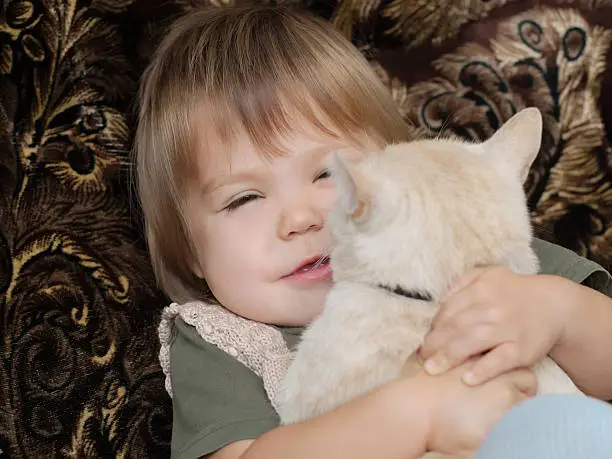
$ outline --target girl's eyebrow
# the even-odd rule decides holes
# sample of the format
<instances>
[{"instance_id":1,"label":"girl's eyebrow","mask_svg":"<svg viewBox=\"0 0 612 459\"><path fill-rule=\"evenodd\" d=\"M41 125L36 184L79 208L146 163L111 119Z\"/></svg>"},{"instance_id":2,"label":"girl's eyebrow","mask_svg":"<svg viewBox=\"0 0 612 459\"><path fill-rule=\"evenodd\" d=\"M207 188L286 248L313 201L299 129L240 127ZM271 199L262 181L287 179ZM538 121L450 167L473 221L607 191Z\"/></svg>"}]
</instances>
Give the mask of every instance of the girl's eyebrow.
<instances>
[{"instance_id":1,"label":"girl's eyebrow","mask_svg":"<svg viewBox=\"0 0 612 459\"><path fill-rule=\"evenodd\" d=\"M319 158L335 151L346 149L347 145L343 143L339 142L335 142L328 145L322 145L316 146L310 149L305 151L305 153L309 154L315 159L319 159Z\"/></svg>"},{"instance_id":2,"label":"girl's eyebrow","mask_svg":"<svg viewBox=\"0 0 612 459\"><path fill-rule=\"evenodd\" d=\"M254 182L261 178L262 174L254 170L248 170L234 174L229 174L217 176L205 183L201 191L205 194L211 193L221 188L244 182Z\"/></svg>"},{"instance_id":3,"label":"girl's eyebrow","mask_svg":"<svg viewBox=\"0 0 612 459\"><path fill-rule=\"evenodd\" d=\"M244 182L255 182L261 179L263 174L262 171L255 169L248 169L238 173L219 175L206 182L202 188L202 193L207 194L211 193L221 188ZM335 141L332 145L318 145L306 150L301 153L307 155L312 159L317 160L331 152L345 148L347 146Z\"/></svg>"}]
</instances>

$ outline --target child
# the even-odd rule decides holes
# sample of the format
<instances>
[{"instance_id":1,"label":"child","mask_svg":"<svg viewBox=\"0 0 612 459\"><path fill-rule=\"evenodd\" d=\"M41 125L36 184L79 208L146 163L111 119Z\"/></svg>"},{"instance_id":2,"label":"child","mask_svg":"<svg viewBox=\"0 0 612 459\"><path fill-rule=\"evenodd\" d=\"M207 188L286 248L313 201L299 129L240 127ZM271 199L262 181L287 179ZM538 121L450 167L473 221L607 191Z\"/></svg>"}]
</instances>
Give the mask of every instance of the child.
<instances>
[{"instance_id":1,"label":"child","mask_svg":"<svg viewBox=\"0 0 612 459\"><path fill-rule=\"evenodd\" d=\"M331 284L331 272L325 258L331 243L324 219L334 203L334 188L326 168L329 152L340 151L348 157L382 148L385 144L412 139L413 134L403 121L389 95L360 53L327 23L287 9L268 7L228 7L197 10L177 21L164 38L144 77L136 145L138 182L152 262L160 287L176 302L171 330L160 325L161 359L173 398L172 457L253 458L416 458L429 450L452 452L476 448L489 428L513 405L535 393L534 374L518 365L472 388L462 382L462 375L477 358L466 359L475 347L465 346L464 354L448 356L440 377L422 373L390 384L310 422L281 427L257 368L278 363L280 347L269 347L270 354L257 353L258 345L282 337L283 346L293 348L303 327L320 311ZM609 339L603 325L612 326L612 310L596 291L578 285L598 277L610 280L600 267L559 248L536 241L549 274L561 274L579 283L543 276L525 279L494 269L493 286L506 278L528 298L510 296L503 304L521 301L548 310L558 305L569 319L584 302L597 302L600 342ZM546 323L541 323L540 336L554 336L559 343L558 361L579 365L572 356L585 352L576 346L584 330L572 322L563 322L562 333L548 332ZM454 335L433 334L425 352L442 355ZM469 286L456 295L463 299L458 309L471 310ZM530 354L540 354L542 346L534 351L518 337L516 341ZM494 306L503 298L494 294L482 296ZM592 391L603 394L611 388L602 384ZM228 316L226 323L217 321L220 311ZM580 380L587 391L592 378ZM477 278L489 286L488 275ZM580 316L586 327L592 319Z\"/></svg>"}]
</instances>

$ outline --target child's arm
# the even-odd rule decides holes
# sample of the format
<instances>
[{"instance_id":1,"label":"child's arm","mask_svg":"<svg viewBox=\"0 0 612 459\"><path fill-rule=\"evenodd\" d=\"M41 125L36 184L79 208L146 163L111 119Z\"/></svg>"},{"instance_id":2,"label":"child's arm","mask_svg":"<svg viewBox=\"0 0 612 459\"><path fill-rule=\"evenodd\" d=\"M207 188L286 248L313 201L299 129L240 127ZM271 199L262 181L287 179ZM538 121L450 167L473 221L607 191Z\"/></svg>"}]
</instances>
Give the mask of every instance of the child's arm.
<instances>
[{"instance_id":1,"label":"child's arm","mask_svg":"<svg viewBox=\"0 0 612 459\"><path fill-rule=\"evenodd\" d=\"M410 397L419 389L413 381L404 380L397 383L388 385L344 406L333 412L319 417L309 422L279 427L263 435L257 440L230 445L210 457L214 459L283 459L320 458L333 459L337 458L348 459L372 458L391 459L415 459L425 454L428 424L426 407L428 403L424 397Z\"/></svg>"},{"instance_id":2,"label":"child's arm","mask_svg":"<svg viewBox=\"0 0 612 459\"><path fill-rule=\"evenodd\" d=\"M550 352L551 357L564 369L577 385L590 395L605 400L612 400L612 298L590 288L574 284L567 280L560 278L558 289L565 291L569 299L567 317L560 338Z\"/></svg>"},{"instance_id":3,"label":"child's arm","mask_svg":"<svg viewBox=\"0 0 612 459\"><path fill-rule=\"evenodd\" d=\"M536 388L535 377L530 371L523 370L509 373L478 387L471 388L463 384L460 379L463 369L459 368L439 377L432 377L422 373L412 378L395 381L337 409L333 412L317 417L311 421L275 428L254 441L242 441L228 445L209 457L213 459L273 459L277 458L308 459L323 457L327 459L404 459L419 458L428 450L452 453L476 449L490 428L511 406L535 392Z\"/></svg>"},{"instance_id":4,"label":"child's arm","mask_svg":"<svg viewBox=\"0 0 612 459\"><path fill-rule=\"evenodd\" d=\"M464 377L468 384L478 384L509 369L532 365L549 353L585 393L603 399L612 399L612 299L595 290L559 276L544 275L530 276L516 275L503 267L476 269L458 281L434 322L433 330L426 338L421 355L429 361L425 364L431 374L439 374L473 356L490 351L478 361ZM601 290L610 292L610 275L600 269L592 275L602 277Z\"/></svg>"}]
</instances>

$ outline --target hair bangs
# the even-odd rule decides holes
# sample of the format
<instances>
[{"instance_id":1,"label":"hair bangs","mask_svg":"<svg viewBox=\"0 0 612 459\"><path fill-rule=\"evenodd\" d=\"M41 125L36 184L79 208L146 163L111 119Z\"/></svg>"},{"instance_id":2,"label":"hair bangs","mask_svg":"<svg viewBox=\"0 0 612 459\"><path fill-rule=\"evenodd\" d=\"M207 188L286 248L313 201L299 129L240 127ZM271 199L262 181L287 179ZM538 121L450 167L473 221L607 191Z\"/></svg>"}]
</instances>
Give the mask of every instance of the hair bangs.
<instances>
[{"instance_id":1,"label":"hair bangs","mask_svg":"<svg viewBox=\"0 0 612 459\"><path fill-rule=\"evenodd\" d=\"M364 64L365 69L343 68L320 52L307 55L291 56L276 52L274 65L266 65L272 56L261 56L246 65L233 65L218 69L223 77L223 90L217 85L203 88L203 93L193 99L202 101L201 113L204 117L196 117L201 123L198 135L205 138L209 151L218 151L219 146L230 150L235 139L246 134L259 154L272 157L286 154L285 141L293 135L299 134L338 139L360 146L366 138L381 144L402 140L406 137L407 127L396 114L388 115L394 107L379 96L384 92L378 88L370 88L380 82L373 81L370 69ZM354 76L361 70L365 77Z\"/></svg>"}]
</instances>

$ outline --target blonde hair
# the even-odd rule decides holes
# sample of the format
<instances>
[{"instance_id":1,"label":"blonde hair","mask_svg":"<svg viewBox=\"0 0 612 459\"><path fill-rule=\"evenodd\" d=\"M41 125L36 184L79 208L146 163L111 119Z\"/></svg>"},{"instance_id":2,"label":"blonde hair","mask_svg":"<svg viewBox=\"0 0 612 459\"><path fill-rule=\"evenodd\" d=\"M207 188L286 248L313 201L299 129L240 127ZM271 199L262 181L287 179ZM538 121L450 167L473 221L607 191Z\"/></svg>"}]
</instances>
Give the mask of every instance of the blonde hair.
<instances>
[{"instance_id":1,"label":"blonde hair","mask_svg":"<svg viewBox=\"0 0 612 459\"><path fill-rule=\"evenodd\" d=\"M193 274L193 247L184 208L184 191L193 173L196 132L210 144L208 150L213 150L213 139L217 141L214 154L218 154L219 145L227 147L236 133L246 133L257 150L267 155L278 152L280 137L301 128L291 114L299 113L305 123L330 136L365 136L382 145L408 139L409 131L389 93L360 52L328 23L313 16L286 8L261 6L208 7L188 13L173 24L162 41L143 77L140 93L139 122L135 140L137 185L144 218L147 242L155 275L160 288L174 301L181 302L204 298L210 300L207 286Z\"/></svg>"}]
</instances>

